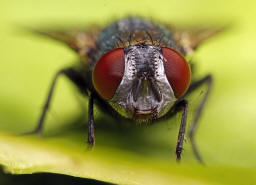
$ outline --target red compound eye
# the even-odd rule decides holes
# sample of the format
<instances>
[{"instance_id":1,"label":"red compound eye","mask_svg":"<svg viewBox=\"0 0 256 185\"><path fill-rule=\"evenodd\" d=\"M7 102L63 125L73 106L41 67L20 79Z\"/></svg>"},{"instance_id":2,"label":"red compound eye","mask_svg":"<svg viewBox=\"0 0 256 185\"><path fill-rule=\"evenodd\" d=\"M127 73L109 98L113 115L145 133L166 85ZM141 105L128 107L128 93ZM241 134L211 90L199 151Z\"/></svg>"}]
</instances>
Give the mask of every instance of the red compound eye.
<instances>
[{"instance_id":1,"label":"red compound eye","mask_svg":"<svg viewBox=\"0 0 256 185\"><path fill-rule=\"evenodd\" d=\"M119 48L112 50L103 55L96 64L93 73L93 84L96 90L102 98L106 99L107 100L113 97L114 94L122 79L124 72L125 60L124 56L124 52L122 48Z\"/></svg>"},{"instance_id":2,"label":"red compound eye","mask_svg":"<svg viewBox=\"0 0 256 185\"><path fill-rule=\"evenodd\" d=\"M187 63L185 59L180 53L173 49L165 47L163 47L162 50L163 55L166 60L164 63L165 71L168 80L170 84L173 89L176 98L180 98L185 93L189 86L190 82L191 73L189 64Z\"/></svg>"}]
</instances>

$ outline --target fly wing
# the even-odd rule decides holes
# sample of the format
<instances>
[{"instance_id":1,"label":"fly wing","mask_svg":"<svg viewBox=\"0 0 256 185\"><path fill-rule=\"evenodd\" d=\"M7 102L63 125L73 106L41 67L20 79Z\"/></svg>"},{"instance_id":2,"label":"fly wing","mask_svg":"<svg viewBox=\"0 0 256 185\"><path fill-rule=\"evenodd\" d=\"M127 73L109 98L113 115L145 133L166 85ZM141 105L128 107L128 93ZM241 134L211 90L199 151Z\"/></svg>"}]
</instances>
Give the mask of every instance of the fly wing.
<instances>
[{"instance_id":1,"label":"fly wing","mask_svg":"<svg viewBox=\"0 0 256 185\"><path fill-rule=\"evenodd\" d=\"M187 29L178 29L173 27L169 27L174 36L174 38L177 44L178 49L185 55L187 56L187 55L191 56L201 43L202 43L213 36L224 30L227 27L213 28L203 28L195 29L197 28Z\"/></svg>"},{"instance_id":2,"label":"fly wing","mask_svg":"<svg viewBox=\"0 0 256 185\"><path fill-rule=\"evenodd\" d=\"M80 29L76 28L72 29L66 29L60 30L60 29L40 30L34 30L36 33L47 36L53 39L63 43L70 47L72 49L76 51L79 55L84 56L92 49L96 49L96 45L95 40L96 40L101 29L100 28L96 26L92 26L92 27L85 29Z\"/></svg>"}]
</instances>

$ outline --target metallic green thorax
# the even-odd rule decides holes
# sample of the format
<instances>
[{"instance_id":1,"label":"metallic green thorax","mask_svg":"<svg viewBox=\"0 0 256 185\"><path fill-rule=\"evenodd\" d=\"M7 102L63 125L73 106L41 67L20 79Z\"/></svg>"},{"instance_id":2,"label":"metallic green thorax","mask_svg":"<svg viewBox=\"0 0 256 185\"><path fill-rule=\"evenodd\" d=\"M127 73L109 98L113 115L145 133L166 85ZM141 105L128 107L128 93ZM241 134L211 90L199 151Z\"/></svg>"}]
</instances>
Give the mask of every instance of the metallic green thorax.
<instances>
[{"instance_id":1,"label":"metallic green thorax","mask_svg":"<svg viewBox=\"0 0 256 185\"><path fill-rule=\"evenodd\" d=\"M98 51L93 55L93 60L91 64L91 68L93 68L95 64L99 59L103 55L107 52L115 48L123 48L132 45L140 43L149 44L159 46L165 46L171 48L177 49L175 41L174 41L172 33L165 27L161 25L156 24L150 21L145 19L135 18L127 18L118 21L105 28L99 35L96 43Z\"/></svg>"}]
</instances>

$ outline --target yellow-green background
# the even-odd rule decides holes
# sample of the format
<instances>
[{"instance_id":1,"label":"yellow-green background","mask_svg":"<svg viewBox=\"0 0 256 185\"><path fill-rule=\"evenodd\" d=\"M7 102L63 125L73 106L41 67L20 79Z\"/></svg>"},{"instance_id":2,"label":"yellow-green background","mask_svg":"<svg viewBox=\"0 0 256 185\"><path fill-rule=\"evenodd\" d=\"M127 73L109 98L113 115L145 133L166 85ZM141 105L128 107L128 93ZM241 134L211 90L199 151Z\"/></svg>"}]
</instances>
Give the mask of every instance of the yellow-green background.
<instances>
[{"instance_id":1,"label":"yellow-green background","mask_svg":"<svg viewBox=\"0 0 256 185\"><path fill-rule=\"evenodd\" d=\"M256 67L256 12L256 2L251 0L238 1L230 0L217 0L213 1L201 0L169 0L147 1L131 0L127 1L115 0L96 1L90 0L0 0L0 163L5 166L8 172L17 173L54 172L124 184L236 184L251 185L256 184L256 117L255 113L256 97L255 93ZM33 128L41 110L51 80L57 70L76 62L77 57L73 52L62 45L49 39L26 32L20 28L24 27L67 26L95 23L104 25L117 18L127 15L141 15L184 27L194 25L198 26L229 25L227 30L203 44L197 52L193 59L197 61L196 69L199 77L209 73L213 74L214 80L214 88L200 123L196 138L202 155L208 166L201 166L195 161L189 142L186 142L181 165L175 162L174 148L178 130L179 115L168 121L157 124L147 128L125 125L121 125L102 113L96 110L96 146L93 151L86 151L86 136L87 100L82 98L68 80L64 78L60 79L55 94L53 103L47 119L44 139L37 136L16 136L15 134ZM201 97L200 90L190 98L192 110ZM190 117L194 113L190 111Z\"/></svg>"}]
</instances>

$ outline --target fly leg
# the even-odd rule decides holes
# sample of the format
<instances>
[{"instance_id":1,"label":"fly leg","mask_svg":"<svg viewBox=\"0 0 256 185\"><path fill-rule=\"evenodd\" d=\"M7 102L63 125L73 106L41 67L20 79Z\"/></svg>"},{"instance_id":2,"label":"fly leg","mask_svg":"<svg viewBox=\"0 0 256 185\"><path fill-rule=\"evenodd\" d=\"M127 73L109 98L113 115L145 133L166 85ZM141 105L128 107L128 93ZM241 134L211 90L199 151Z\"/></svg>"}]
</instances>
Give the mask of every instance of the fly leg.
<instances>
[{"instance_id":1,"label":"fly leg","mask_svg":"<svg viewBox=\"0 0 256 185\"><path fill-rule=\"evenodd\" d=\"M94 120L93 109L94 101L93 103L94 98L94 94L92 92L89 96L89 103L88 114L89 112L88 119L88 141L89 147L93 147L95 143L94 128Z\"/></svg>"},{"instance_id":2,"label":"fly leg","mask_svg":"<svg viewBox=\"0 0 256 185\"><path fill-rule=\"evenodd\" d=\"M200 155L194 139L194 134L198 125L198 121L204 107L207 100L212 87L212 76L210 75L208 75L203 78L199 80L192 83L189 88L186 94L184 95L186 96L193 91L205 83L206 83L207 87L206 93L205 94L202 100L196 110L196 113L189 131L189 136L194 154L199 162L203 163L203 161Z\"/></svg>"},{"instance_id":3,"label":"fly leg","mask_svg":"<svg viewBox=\"0 0 256 185\"><path fill-rule=\"evenodd\" d=\"M177 108L183 107L181 108L183 108L182 118L179 131L176 147L175 151L176 155L177 162L178 161L180 161L181 157L182 150L183 148L183 144L185 132L187 120L188 104L187 100L182 100L177 104Z\"/></svg>"},{"instance_id":4,"label":"fly leg","mask_svg":"<svg viewBox=\"0 0 256 185\"><path fill-rule=\"evenodd\" d=\"M87 84L84 78L79 72L72 68L66 68L57 72L51 84L49 92L45 102L44 105L41 115L34 130L28 132L22 133L25 134L33 134L38 133L41 135L42 135L42 131L45 118L46 118L46 114L50 106L50 101L51 103L53 93L56 85L57 80L61 75L65 75L67 77L78 86L81 91L85 93L87 88Z\"/></svg>"}]
</instances>

